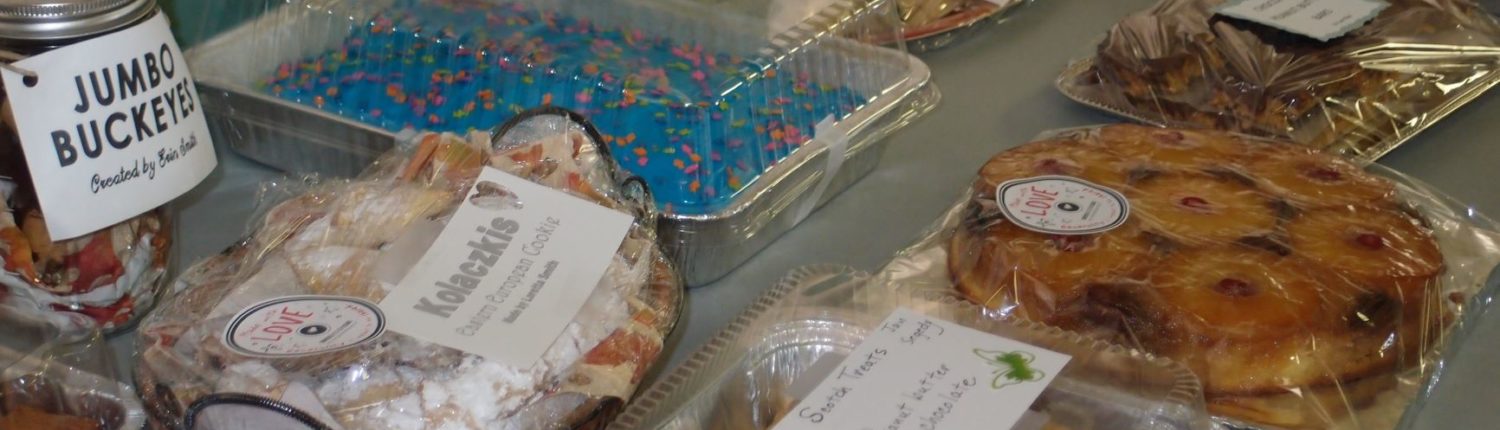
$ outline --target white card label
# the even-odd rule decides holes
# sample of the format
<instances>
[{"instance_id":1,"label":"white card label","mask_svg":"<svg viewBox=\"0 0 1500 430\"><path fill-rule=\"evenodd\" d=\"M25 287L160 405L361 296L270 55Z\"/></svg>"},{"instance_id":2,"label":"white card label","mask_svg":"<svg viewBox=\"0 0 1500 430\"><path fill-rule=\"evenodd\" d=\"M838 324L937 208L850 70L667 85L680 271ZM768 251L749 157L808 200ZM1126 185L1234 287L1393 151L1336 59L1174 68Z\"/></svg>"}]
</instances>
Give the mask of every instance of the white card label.
<instances>
[{"instance_id":1,"label":"white card label","mask_svg":"<svg viewBox=\"0 0 1500 430\"><path fill-rule=\"evenodd\" d=\"M1020 227L1041 233L1065 235L1078 235L1099 233L1113 229L1123 224L1128 218L1130 210L1128 200L1118 191L1077 178L1065 176L1040 176L1007 181L997 186L996 199L1002 214Z\"/></svg>"},{"instance_id":2,"label":"white card label","mask_svg":"<svg viewBox=\"0 0 1500 430\"><path fill-rule=\"evenodd\" d=\"M1251 21L1314 38L1325 42L1343 35L1369 21L1390 4L1383 0L1232 0L1218 7L1215 12L1222 15Z\"/></svg>"},{"instance_id":3,"label":"white card label","mask_svg":"<svg viewBox=\"0 0 1500 430\"><path fill-rule=\"evenodd\" d=\"M1024 413L1069 360L1068 356L916 313L905 308L893 313L775 426L775 430L852 429L916 430L1009 428L1020 420Z\"/></svg>"},{"instance_id":4,"label":"white card label","mask_svg":"<svg viewBox=\"0 0 1500 430\"><path fill-rule=\"evenodd\" d=\"M17 67L37 73L34 79L9 70L0 71L23 149L52 240L60 240L78 237L123 221L164 204L193 188L213 170L217 161L198 95L181 50L172 36L163 13L131 28L50 51L13 63Z\"/></svg>"},{"instance_id":5,"label":"white card label","mask_svg":"<svg viewBox=\"0 0 1500 430\"><path fill-rule=\"evenodd\" d=\"M226 326L222 340L229 349L247 356L281 358L315 355L349 348L374 339L384 332L386 319L374 304L360 299L336 296L299 295L270 299L249 306L235 315Z\"/></svg>"},{"instance_id":6,"label":"white card label","mask_svg":"<svg viewBox=\"0 0 1500 430\"><path fill-rule=\"evenodd\" d=\"M486 166L451 219L425 253L380 304L390 320L391 330L422 340L471 353L518 368L530 368L557 339L595 289L633 222L631 216Z\"/></svg>"}]
</instances>

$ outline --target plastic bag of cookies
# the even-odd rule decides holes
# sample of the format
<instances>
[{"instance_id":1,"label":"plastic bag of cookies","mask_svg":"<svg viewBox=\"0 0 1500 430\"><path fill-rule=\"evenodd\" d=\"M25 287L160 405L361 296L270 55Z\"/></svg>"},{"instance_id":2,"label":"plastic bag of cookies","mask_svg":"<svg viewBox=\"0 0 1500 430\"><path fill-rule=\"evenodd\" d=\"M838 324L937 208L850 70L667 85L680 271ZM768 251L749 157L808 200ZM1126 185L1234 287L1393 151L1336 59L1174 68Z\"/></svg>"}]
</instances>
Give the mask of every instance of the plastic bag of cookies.
<instances>
[{"instance_id":1,"label":"plastic bag of cookies","mask_svg":"<svg viewBox=\"0 0 1500 430\"><path fill-rule=\"evenodd\" d=\"M621 408L658 357L680 311L682 282L655 243L655 214L643 182L619 173L591 125L573 112L546 107L523 113L500 128L493 140L488 133L417 135L408 148L391 151L359 178L269 189L268 195L282 195L240 246L186 270L185 289L140 327L137 374L152 419L173 428L213 429L262 428L269 421L288 428L435 429L602 428ZM583 224L616 225L611 235ZM568 211L607 214L581 219Z\"/></svg>"},{"instance_id":2,"label":"plastic bag of cookies","mask_svg":"<svg viewBox=\"0 0 1500 430\"><path fill-rule=\"evenodd\" d=\"M1366 168L1296 145L1225 133L1124 125L1109 125L1051 132L1033 142L997 154L984 165L967 193L920 242L903 251L877 275L883 282L902 287L953 292L988 309L992 317L1037 321L1108 340L1183 362L1200 377L1209 409L1226 422L1288 428L1392 428L1424 378L1442 359L1438 351L1500 257L1498 224L1415 180L1377 166Z\"/></svg>"},{"instance_id":3,"label":"plastic bag of cookies","mask_svg":"<svg viewBox=\"0 0 1500 430\"><path fill-rule=\"evenodd\" d=\"M1064 94L1080 102L1155 125L1221 129L1295 142L1364 162L1374 160L1500 82L1500 26L1493 17L1469 0L1396 0L1366 4L1389 4L1365 22L1340 36L1325 41L1249 20L1230 17L1219 9L1235 3L1221 0L1164 0L1150 8L1126 17L1108 31L1093 57L1071 64L1058 79L1057 86ZM1297 3L1284 3L1275 7L1290 8Z\"/></svg>"}]
</instances>

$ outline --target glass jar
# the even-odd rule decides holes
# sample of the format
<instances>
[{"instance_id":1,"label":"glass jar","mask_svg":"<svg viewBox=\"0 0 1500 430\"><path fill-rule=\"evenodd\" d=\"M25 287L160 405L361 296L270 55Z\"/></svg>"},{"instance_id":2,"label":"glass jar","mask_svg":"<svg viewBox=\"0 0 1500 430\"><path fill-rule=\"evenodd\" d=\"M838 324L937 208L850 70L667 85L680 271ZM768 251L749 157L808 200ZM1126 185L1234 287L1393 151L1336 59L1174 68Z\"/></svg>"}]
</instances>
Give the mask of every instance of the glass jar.
<instances>
[{"instance_id":1,"label":"glass jar","mask_svg":"<svg viewBox=\"0 0 1500 430\"><path fill-rule=\"evenodd\" d=\"M165 284L171 241L168 216L163 208L157 208L111 226L73 239L54 241L50 237L20 145L12 112L23 107L13 105L0 87L0 191L0 264L0 305L39 316L66 330L86 330L94 326L111 333L130 326L156 302ZM160 14L155 0L0 0L0 53L9 62L122 30Z\"/></svg>"}]
</instances>

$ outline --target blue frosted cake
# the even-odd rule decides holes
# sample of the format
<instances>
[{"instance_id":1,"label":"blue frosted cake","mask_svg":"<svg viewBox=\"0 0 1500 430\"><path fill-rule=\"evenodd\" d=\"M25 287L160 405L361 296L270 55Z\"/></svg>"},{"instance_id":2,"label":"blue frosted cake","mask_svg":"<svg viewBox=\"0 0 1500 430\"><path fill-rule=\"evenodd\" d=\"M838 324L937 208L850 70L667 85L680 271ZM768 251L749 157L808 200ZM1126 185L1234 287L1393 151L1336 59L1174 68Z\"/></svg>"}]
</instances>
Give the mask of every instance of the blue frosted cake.
<instances>
[{"instance_id":1,"label":"blue frosted cake","mask_svg":"<svg viewBox=\"0 0 1500 430\"><path fill-rule=\"evenodd\" d=\"M271 94L391 130L407 128L456 132L493 127L523 109L548 104L575 110L593 119L618 162L647 180L663 210L688 214L712 212L812 137L814 125L827 117L844 118L868 100L850 88L815 83L806 73L793 73L753 59L707 51L702 44L653 36L640 29L606 26L516 4L451 1L399 1L358 28L334 50L280 66L262 87Z\"/></svg>"}]
</instances>

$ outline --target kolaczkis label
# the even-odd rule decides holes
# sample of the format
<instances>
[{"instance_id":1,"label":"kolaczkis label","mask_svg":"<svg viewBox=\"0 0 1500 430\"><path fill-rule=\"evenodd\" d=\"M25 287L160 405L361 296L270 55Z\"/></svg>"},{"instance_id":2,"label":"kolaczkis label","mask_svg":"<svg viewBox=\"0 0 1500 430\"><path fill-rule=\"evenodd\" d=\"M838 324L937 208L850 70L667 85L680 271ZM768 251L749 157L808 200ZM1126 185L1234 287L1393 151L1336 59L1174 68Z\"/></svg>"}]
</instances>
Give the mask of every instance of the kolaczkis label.
<instances>
[{"instance_id":1,"label":"kolaczkis label","mask_svg":"<svg viewBox=\"0 0 1500 430\"><path fill-rule=\"evenodd\" d=\"M517 368L531 368L572 322L600 282L634 220L629 215L486 166L454 214L433 238L401 238L396 245L403 247L431 243L379 305L391 319L391 330L414 338L467 352Z\"/></svg>"},{"instance_id":2,"label":"kolaczkis label","mask_svg":"<svg viewBox=\"0 0 1500 430\"><path fill-rule=\"evenodd\" d=\"M193 188L216 167L216 157L191 74L162 13L133 27L43 53L14 63L16 67L36 73L33 78L10 70L0 70L14 122L52 240L71 239L115 224L162 205Z\"/></svg>"},{"instance_id":3,"label":"kolaczkis label","mask_svg":"<svg viewBox=\"0 0 1500 430\"><path fill-rule=\"evenodd\" d=\"M249 306L234 316L226 326L222 339L225 346L241 354L258 357L282 358L314 355L349 348L374 339L384 332L386 318L375 304L355 298L332 296L303 295L282 297L263 301Z\"/></svg>"},{"instance_id":4,"label":"kolaczkis label","mask_svg":"<svg viewBox=\"0 0 1500 430\"><path fill-rule=\"evenodd\" d=\"M1003 429L1012 428L1069 360L1068 356L924 315L901 308L890 315L841 362L772 429L779 430L846 429L924 430L945 429Z\"/></svg>"},{"instance_id":5,"label":"kolaczkis label","mask_svg":"<svg viewBox=\"0 0 1500 430\"><path fill-rule=\"evenodd\" d=\"M1127 220L1130 210L1128 200L1118 191L1077 178L1065 176L1041 176L1007 181L997 187L996 200L1003 215L1017 225L1026 229L1046 234L1077 235L1099 233L1113 229L1121 225Z\"/></svg>"}]
</instances>

